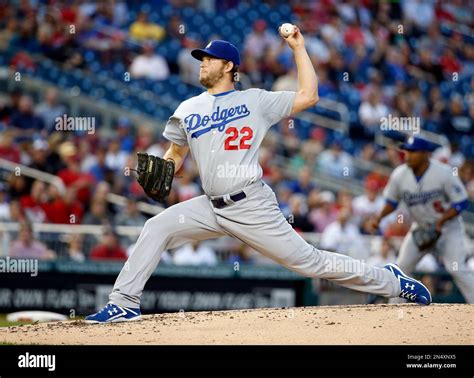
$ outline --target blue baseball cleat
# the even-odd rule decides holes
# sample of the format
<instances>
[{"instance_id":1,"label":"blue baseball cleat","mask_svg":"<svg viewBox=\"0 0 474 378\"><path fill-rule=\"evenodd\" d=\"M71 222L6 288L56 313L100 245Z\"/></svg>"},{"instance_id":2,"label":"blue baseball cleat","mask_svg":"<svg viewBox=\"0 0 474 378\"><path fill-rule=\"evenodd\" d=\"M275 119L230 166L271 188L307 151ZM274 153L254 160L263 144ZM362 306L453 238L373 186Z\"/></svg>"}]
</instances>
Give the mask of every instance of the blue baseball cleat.
<instances>
[{"instance_id":1,"label":"blue baseball cleat","mask_svg":"<svg viewBox=\"0 0 474 378\"><path fill-rule=\"evenodd\" d=\"M110 303L108 303L105 307L98 312L85 318L85 321L89 323L100 323L119 322L136 321L141 319L141 313L139 308L129 308L123 307Z\"/></svg>"},{"instance_id":2,"label":"blue baseball cleat","mask_svg":"<svg viewBox=\"0 0 474 378\"><path fill-rule=\"evenodd\" d=\"M393 264L388 264L384 266L384 267L393 273L397 278L400 284L401 291L399 297L418 304L425 305L429 305L432 301L431 295L429 291L421 282L407 276L397 265Z\"/></svg>"}]
</instances>

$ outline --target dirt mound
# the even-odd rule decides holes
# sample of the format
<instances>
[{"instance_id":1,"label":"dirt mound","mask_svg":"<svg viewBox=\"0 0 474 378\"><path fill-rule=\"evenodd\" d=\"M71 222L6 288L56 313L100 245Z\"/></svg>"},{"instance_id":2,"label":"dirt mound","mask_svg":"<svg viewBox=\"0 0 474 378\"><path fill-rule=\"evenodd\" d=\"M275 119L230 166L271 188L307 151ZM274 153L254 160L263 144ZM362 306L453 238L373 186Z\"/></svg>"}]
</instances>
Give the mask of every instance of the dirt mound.
<instances>
[{"instance_id":1,"label":"dirt mound","mask_svg":"<svg viewBox=\"0 0 474 378\"><path fill-rule=\"evenodd\" d=\"M96 324L88 324L82 321L71 321L0 328L0 342L20 344L162 344L184 344L188 345L205 344L363 344L474 344L474 305L446 304L436 304L429 306L408 305L397 305L333 306L225 311L175 313L144 316L142 321L128 323Z\"/></svg>"}]
</instances>

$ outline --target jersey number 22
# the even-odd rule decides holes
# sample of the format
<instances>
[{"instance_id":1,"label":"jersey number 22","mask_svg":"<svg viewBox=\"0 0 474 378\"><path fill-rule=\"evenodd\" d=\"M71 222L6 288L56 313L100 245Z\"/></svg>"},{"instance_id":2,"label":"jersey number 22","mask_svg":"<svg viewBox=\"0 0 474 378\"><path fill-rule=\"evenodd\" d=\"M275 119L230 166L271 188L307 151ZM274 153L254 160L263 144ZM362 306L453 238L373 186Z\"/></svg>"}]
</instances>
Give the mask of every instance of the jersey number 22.
<instances>
[{"instance_id":1,"label":"jersey number 22","mask_svg":"<svg viewBox=\"0 0 474 378\"><path fill-rule=\"evenodd\" d=\"M253 137L253 131L250 127L246 126L239 131L236 127L231 127L227 128L225 132L228 136L225 140L224 147L225 150L241 150L250 149L251 145L246 143ZM234 143L239 137L240 133L240 141Z\"/></svg>"}]
</instances>

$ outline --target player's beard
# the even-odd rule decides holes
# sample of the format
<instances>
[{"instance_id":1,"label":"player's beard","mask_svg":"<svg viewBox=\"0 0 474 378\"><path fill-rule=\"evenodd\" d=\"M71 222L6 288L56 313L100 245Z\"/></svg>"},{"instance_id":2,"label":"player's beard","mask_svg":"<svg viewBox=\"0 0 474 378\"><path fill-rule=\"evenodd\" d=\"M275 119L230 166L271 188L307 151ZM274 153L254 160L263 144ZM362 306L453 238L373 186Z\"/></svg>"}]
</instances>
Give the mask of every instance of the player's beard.
<instances>
[{"instance_id":1,"label":"player's beard","mask_svg":"<svg viewBox=\"0 0 474 378\"><path fill-rule=\"evenodd\" d=\"M199 78L200 84L209 89L213 87L224 78L224 72L223 70L218 72L214 75L209 74L205 77L202 76Z\"/></svg>"}]
</instances>

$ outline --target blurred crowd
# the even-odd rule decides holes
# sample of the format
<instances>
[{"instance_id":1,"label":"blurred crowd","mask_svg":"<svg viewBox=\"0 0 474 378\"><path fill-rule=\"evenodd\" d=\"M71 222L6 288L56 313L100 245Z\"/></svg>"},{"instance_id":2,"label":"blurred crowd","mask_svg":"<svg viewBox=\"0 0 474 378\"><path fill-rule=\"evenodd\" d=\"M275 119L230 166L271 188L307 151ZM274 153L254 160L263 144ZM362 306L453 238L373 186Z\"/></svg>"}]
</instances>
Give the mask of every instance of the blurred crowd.
<instances>
[{"instance_id":1,"label":"blurred crowd","mask_svg":"<svg viewBox=\"0 0 474 378\"><path fill-rule=\"evenodd\" d=\"M293 0L288 2L292 10L292 16L304 32L307 48L318 73L320 97L332 98L345 103L354 114L351 119L351 137L371 141L380 125L380 118L388 115L421 117L421 128L448 135L457 143L473 133L474 105L473 86L474 78L474 46L471 34L473 1L454 0L449 2L425 0L382 1L366 0L327 0L315 1ZM208 44L181 16L180 10L189 6L200 12L215 14L229 11L244 3L252 5L266 3L271 7L278 5L277 1L160 0L144 2L151 10L170 5L172 10L168 18L151 21L146 11L138 12L135 19L129 19L130 2L111 0L102 2L80 1L36 1L22 0L12 7L8 1L0 1L0 51L10 47L19 49L9 64L18 69L35 69L31 54L42 54L66 68L89 69L92 64L111 68L118 62L123 62L123 72L129 72L132 78L147 78L158 81L165 80L172 74L180 74L182 81L197 85L198 62L189 55L190 49ZM296 71L291 51L265 19L257 19L239 47L242 52L241 72L249 78L251 85L274 90L295 90L297 86ZM161 56L159 47L174 45L180 52Z\"/></svg>"},{"instance_id":2,"label":"blurred crowd","mask_svg":"<svg viewBox=\"0 0 474 378\"><path fill-rule=\"evenodd\" d=\"M468 31L473 23L472 16L462 1L442 2L419 0L394 2L382 1L329 1L294 2L293 10L299 19L298 23L304 32L306 45L318 74L320 97L329 97L346 103L356 116L351 123L351 136L357 139L371 141L380 128L380 119L389 115L403 117L421 117L421 128L448 136L458 143L464 136L473 134L474 104L473 90L474 86L474 41L460 32L463 24ZM295 67L291 52L275 31L268 30L265 20L258 20L254 23L253 32L245 39L243 71L249 75L254 85L276 90L296 90L298 84ZM456 29L449 36L441 32L442 25L456 25ZM455 85L464 80L466 84L464 90ZM465 9L471 16L466 18Z\"/></svg>"},{"instance_id":3,"label":"blurred crowd","mask_svg":"<svg viewBox=\"0 0 474 378\"><path fill-rule=\"evenodd\" d=\"M472 16L463 1L438 2L418 0L396 2L361 0L289 1L305 35L307 47L318 74L320 96L345 101L355 110L356 119L351 121L350 139L360 143L349 151L347 136L330 134L326 129L313 125L303 138L300 130L285 120L272 128L263 144L260 157L265 179L276 192L282 212L297 231L320 233L320 247L360 258L386 261L395 259L396 247L392 238L406 235L411 220L403 209L383 222L380 232L383 241L374 255L365 235L369 234L368 224L383 206L382 192L387 180L386 175L359 168L376 162L391 169L403 163L403 154L394 147L380 147L374 143L374 136L384 115L421 117L422 127L449 137L452 146L435 152L435 157L456 168L474 201L474 164L461 150L462 140L473 134L474 104L474 48L456 28L449 36L441 33L441 24L472 26ZM41 258L55 258L51 246L64 245L64 257L76 259L125 259L136 238L117 235L116 226L143 226L148 216L138 210L137 201L148 201L129 168L136 167L136 151L162 156L168 144L151 126L134 124L127 117L116 120L113 137L103 137L101 133L59 132L55 130L55 120L67 112L55 89L48 89L39 102L17 87L9 92L0 106L0 157L58 176L64 184L64 189L15 173L2 172L0 187L0 222L18 222L22 225L9 253L18 257L30 253ZM46 2L21 0L15 8L0 0L0 50L13 46L21 50L11 63L15 67L35 69L30 54L42 54L68 68L89 69L82 49L97 51L103 66L122 60L133 77L147 77L154 80L165 80L173 73L179 73L184 82L195 84L200 63L190 57L189 50L207 43L194 34L180 33L182 22L178 12L157 23L148 20L146 12L140 12L130 24L127 2L50 1ZM243 62L241 72L248 77L252 85L273 90L296 90L297 78L291 53L275 30L271 30L265 20L257 19L241 47ZM102 237L73 235L66 241L42 235L40 243L32 234L30 223L78 224L99 225L106 229ZM190 159L175 180L170 196L159 205L166 207L202 194L197 169ZM220 258L210 246L188 245L166 257L164 261L215 264ZM345 189L335 192L322 189L317 183L322 174L349 182L356 177L364 183L364 193L358 196ZM236 6L237 1L168 1L173 6L193 6L208 12L223 12ZM173 59L158 55L156 47L166 39L180 42L181 52ZM443 84L472 77L468 93L452 90L447 97L442 91ZM225 258L229 261L254 261L253 255L238 245ZM109 193L120 194L128 198L125 208L117 207L106 200ZM134 40L142 51L127 49L127 43Z\"/></svg>"},{"instance_id":4,"label":"blurred crowd","mask_svg":"<svg viewBox=\"0 0 474 378\"><path fill-rule=\"evenodd\" d=\"M64 191L55 185L32 179L16 171L10 173L4 172L0 186L0 222L72 224L103 225L108 230L102 240L74 235L64 243L67 256L76 259L92 258L125 259L137 237L119 237L113 229L117 226L143 226L148 216L138 210L137 201L150 201L143 192L130 168L136 167L136 151L144 151L161 157L169 143L147 126L135 126L126 118L119 118L115 126L116 136L106 138L93 134L56 131L39 138L25 138L24 131L15 127L9 127L0 132L0 157L59 177L64 185ZM377 161L394 168L403 162L403 154L395 148L377 150L370 142L364 147L359 156L353 156L343 151L340 142L336 140L326 147L324 129L316 129L311 138L302 143L283 123L269 133L262 146L260 162L262 166L265 180L276 192L282 212L295 229L300 232L316 232L321 234L319 245L323 248L366 259L371 257L371 247L364 235L370 235L370 222L384 205L382 192L388 177L371 171L364 179L364 193L356 197L347 189L334 192L322 189L318 183L319 174L339 175L341 170L334 165L340 160L343 167L351 167L354 159L370 162ZM158 205L166 207L202 194L198 173L194 161L187 159L183 170L177 173L170 196ZM51 89L46 91L44 103L33 104L30 98L17 90L12 92L11 117L21 111L14 106L23 103L31 106L31 117L36 117L38 122L46 125L57 107L57 91ZM404 236L410 225L409 215L402 210L382 222L381 233L389 244L391 237ZM470 190L470 196L474 199L474 172L458 153L445 162L459 167L460 176ZM117 207L106 200L109 193L121 194L127 198L126 207ZM245 254L238 251L231 257L237 261L253 261ZM42 235L42 240L49 241L52 250L57 248L59 241ZM51 253L44 249L44 256L51 257ZM284 143L280 143L282 132L285 136ZM346 178L350 183L352 173ZM292 172L299 172L294 178ZM404 222L399 221L401 214Z\"/></svg>"}]
</instances>

